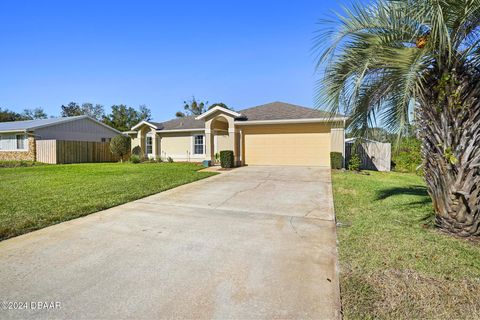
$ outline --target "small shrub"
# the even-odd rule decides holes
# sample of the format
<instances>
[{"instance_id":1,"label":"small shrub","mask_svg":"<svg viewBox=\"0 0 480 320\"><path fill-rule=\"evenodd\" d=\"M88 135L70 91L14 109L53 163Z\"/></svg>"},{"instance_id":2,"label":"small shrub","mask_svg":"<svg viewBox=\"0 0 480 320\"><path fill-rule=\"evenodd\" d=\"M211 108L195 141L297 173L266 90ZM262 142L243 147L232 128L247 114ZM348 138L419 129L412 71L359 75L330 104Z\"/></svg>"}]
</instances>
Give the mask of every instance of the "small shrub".
<instances>
[{"instance_id":1,"label":"small shrub","mask_svg":"<svg viewBox=\"0 0 480 320\"><path fill-rule=\"evenodd\" d=\"M170 155L167 159L167 160L169 163L173 163L174 161L172 157L171 159Z\"/></svg>"},{"instance_id":2,"label":"small shrub","mask_svg":"<svg viewBox=\"0 0 480 320\"><path fill-rule=\"evenodd\" d=\"M230 168L234 167L234 152L231 150L223 150L225 151L220 151L220 163L222 168Z\"/></svg>"},{"instance_id":3,"label":"small shrub","mask_svg":"<svg viewBox=\"0 0 480 320\"><path fill-rule=\"evenodd\" d=\"M214 159L217 164L220 160L220 155L218 152L214 154Z\"/></svg>"},{"instance_id":4,"label":"small shrub","mask_svg":"<svg viewBox=\"0 0 480 320\"><path fill-rule=\"evenodd\" d=\"M130 137L123 135L118 135L114 137L113 137L110 142L110 149L113 155L120 157L120 159L123 163L123 158L130 153L131 141Z\"/></svg>"},{"instance_id":5,"label":"small shrub","mask_svg":"<svg viewBox=\"0 0 480 320\"><path fill-rule=\"evenodd\" d=\"M140 157L137 155L134 154L130 156L130 162L136 164L140 163L141 161Z\"/></svg>"},{"instance_id":6,"label":"small shrub","mask_svg":"<svg viewBox=\"0 0 480 320\"><path fill-rule=\"evenodd\" d=\"M161 157L157 157L156 160L156 162L161 163L163 162L163 159Z\"/></svg>"},{"instance_id":7,"label":"small shrub","mask_svg":"<svg viewBox=\"0 0 480 320\"><path fill-rule=\"evenodd\" d=\"M332 169L341 169L343 164L343 158L342 153L338 152L330 152L330 156L331 166Z\"/></svg>"},{"instance_id":8,"label":"small shrub","mask_svg":"<svg viewBox=\"0 0 480 320\"><path fill-rule=\"evenodd\" d=\"M354 171L360 171L361 163L360 157L355 153L351 156L348 166L349 170Z\"/></svg>"},{"instance_id":9,"label":"small shrub","mask_svg":"<svg viewBox=\"0 0 480 320\"><path fill-rule=\"evenodd\" d=\"M134 154L140 157L143 153L144 155L144 153L141 148L140 146L135 146L132 150L132 154Z\"/></svg>"},{"instance_id":10,"label":"small shrub","mask_svg":"<svg viewBox=\"0 0 480 320\"><path fill-rule=\"evenodd\" d=\"M0 168L9 168L24 167L37 166L42 165L46 165L46 164L39 162L31 161L19 160L21 161L9 160L2 161L4 160L0 161Z\"/></svg>"}]
</instances>

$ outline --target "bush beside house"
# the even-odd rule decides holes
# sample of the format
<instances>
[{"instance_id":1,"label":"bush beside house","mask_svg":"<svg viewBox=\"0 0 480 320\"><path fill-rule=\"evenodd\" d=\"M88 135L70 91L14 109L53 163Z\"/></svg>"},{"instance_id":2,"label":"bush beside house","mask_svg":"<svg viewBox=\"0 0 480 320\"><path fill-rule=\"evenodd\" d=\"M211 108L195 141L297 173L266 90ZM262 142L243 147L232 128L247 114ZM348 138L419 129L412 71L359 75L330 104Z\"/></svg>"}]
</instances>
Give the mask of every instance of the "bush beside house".
<instances>
[{"instance_id":1,"label":"bush beside house","mask_svg":"<svg viewBox=\"0 0 480 320\"><path fill-rule=\"evenodd\" d=\"M330 152L330 156L331 168L334 169L341 169L343 165L343 158L342 153L338 152Z\"/></svg>"},{"instance_id":2,"label":"bush beside house","mask_svg":"<svg viewBox=\"0 0 480 320\"><path fill-rule=\"evenodd\" d=\"M231 150L222 150L224 151L220 151L220 163L222 168L232 168L234 165L234 152Z\"/></svg>"},{"instance_id":3,"label":"bush beside house","mask_svg":"<svg viewBox=\"0 0 480 320\"><path fill-rule=\"evenodd\" d=\"M112 154L121 158L121 162L122 161L124 160L122 159L130 153L131 141L130 137L123 135L118 135L114 137L113 137L110 143L110 147Z\"/></svg>"}]
</instances>

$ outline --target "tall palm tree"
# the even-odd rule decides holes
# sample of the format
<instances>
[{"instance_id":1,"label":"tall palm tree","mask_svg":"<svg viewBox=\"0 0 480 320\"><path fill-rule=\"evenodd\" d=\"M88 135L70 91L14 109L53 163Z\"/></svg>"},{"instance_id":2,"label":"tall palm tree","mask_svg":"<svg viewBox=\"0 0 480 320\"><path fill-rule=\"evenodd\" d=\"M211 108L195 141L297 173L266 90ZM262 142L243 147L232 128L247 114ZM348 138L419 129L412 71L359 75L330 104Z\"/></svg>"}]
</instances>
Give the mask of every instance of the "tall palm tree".
<instances>
[{"instance_id":1,"label":"tall palm tree","mask_svg":"<svg viewBox=\"0 0 480 320\"><path fill-rule=\"evenodd\" d=\"M409 122L409 111L413 110L418 131L418 135L422 142L423 168L428 191L433 201L437 226L445 231L462 236L480 236L480 0L377 0L367 5L353 4L345 13L330 21L322 21L322 28L316 36L314 49L319 51L318 66L323 72L318 84L318 102L329 105L334 111L341 109L351 116L351 127L359 132L375 123L377 118L388 128L400 132Z\"/></svg>"}]
</instances>

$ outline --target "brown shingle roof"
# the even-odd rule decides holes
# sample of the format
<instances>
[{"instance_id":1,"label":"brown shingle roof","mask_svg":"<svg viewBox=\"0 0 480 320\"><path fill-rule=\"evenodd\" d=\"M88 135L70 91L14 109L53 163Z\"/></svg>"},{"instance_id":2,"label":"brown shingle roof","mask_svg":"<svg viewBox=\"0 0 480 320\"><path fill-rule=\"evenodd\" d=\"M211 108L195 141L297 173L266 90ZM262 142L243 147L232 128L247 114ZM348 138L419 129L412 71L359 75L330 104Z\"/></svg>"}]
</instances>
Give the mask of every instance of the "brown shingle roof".
<instances>
[{"instance_id":1,"label":"brown shingle roof","mask_svg":"<svg viewBox=\"0 0 480 320\"><path fill-rule=\"evenodd\" d=\"M253 121L258 121L298 119L321 118L327 118L332 117L332 113L320 110L313 109L283 102L274 102L238 111L242 116L242 120ZM148 121L158 127L159 130L171 130L194 129L204 128L205 123L204 120L195 120L195 116L189 116L185 117L177 118L163 122L158 122Z\"/></svg>"},{"instance_id":2,"label":"brown shingle roof","mask_svg":"<svg viewBox=\"0 0 480 320\"><path fill-rule=\"evenodd\" d=\"M149 121L151 123L155 125L160 130L174 130L191 129L204 128L205 124L204 120L195 120L195 116L185 116L187 117L183 117L177 118L163 122L162 123Z\"/></svg>"},{"instance_id":3,"label":"brown shingle roof","mask_svg":"<svg viewBox=\"0 0 480 320\"><path fill-rule=\"evenodd\" d=\"M332 114L329 112L318 110L282 102L274 102L266 104L246 109L239 111L242 115L246 117L248 121L276 120L293 119L325 118L332 117Z\"/></svg>"}]
</instances>

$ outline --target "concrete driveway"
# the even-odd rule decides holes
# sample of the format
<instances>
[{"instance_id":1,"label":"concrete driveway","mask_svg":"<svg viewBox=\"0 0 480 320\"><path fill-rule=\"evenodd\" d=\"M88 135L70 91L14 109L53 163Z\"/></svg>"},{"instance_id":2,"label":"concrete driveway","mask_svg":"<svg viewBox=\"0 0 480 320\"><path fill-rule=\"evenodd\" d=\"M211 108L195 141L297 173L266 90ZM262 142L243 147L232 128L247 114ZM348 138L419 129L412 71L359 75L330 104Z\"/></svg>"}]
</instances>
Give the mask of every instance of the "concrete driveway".
<instances>
[{"instance_id":1,"label":"concrete driveway","mask_svg":"<svg viewBox=\"0 0 480 320\"><path fill-rule=\"evenodd\" d=\"M0 243L0 302L20 302L16 308L26 303L27 310L3 310L16 305L1 303L0 318L99 318L120 319L125 318L251 319L294 318L335 319L340 317L335 228L332 199L330 169L309 167L244 167L120 206L4 241Z\"/></svg>"}]
</instances>

